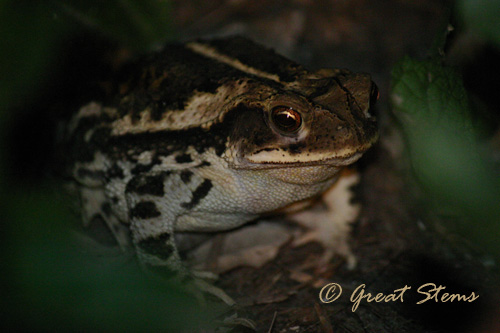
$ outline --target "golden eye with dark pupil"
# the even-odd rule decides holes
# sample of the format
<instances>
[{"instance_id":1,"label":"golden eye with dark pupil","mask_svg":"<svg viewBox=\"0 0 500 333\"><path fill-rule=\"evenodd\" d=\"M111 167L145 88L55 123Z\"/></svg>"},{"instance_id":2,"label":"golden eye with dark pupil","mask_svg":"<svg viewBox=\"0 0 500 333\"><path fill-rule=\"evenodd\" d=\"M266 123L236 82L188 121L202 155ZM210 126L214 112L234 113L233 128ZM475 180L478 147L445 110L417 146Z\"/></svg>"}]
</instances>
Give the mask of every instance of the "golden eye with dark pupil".
<instances>
[{"instance_id":1,"label":"golden eye with dark pupil","mask_svg":"<svg viewBox=\"0 0 500 333\"><path fill-rule=\"evenodd\" d=\"M271 118L273 123L277 129L287 133L292 133L299 129L301 125L302 121L301 115L290 107L278 106L272 110Z\"/></svg>"}]
</instances>

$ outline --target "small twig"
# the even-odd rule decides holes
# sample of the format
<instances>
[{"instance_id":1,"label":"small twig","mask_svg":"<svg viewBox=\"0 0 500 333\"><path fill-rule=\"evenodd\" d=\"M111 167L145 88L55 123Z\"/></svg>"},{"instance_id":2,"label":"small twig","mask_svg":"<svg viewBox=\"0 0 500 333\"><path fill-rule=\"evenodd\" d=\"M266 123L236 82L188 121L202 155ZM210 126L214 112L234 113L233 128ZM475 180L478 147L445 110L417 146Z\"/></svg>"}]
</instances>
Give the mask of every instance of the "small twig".
<instances>
[{"instance_id":1,"label":"small twig","mask_svg":"<svg viewBox=\"0 0 500 333\"><path fill-rule=\"evenodd\" d=\"M273 317L271 324L269 328L268 333L271 333L274 327L275 322L277 315L277 311L275 311Z\"/></svg>"}]
</instances>

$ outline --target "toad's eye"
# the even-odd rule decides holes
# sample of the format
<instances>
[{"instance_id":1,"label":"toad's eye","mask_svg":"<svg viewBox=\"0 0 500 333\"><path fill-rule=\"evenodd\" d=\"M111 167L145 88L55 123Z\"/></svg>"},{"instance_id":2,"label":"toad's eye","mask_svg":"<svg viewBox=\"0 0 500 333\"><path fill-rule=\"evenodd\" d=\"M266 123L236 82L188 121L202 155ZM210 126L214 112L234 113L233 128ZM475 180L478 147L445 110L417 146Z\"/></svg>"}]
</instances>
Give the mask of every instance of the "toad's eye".
<instances>
[{"instance_id":1,"label":"toad's eye","mask_svg":"<svg viewBox=\"0 0 500 333\"><path fill-rule=\"evenodd\" d=\"M302 123L302 119L301 115L290 107L282 106L278 106L273 108L271 114L271 120L273 124L276 129L284 134L291 134L297 131L300 127Z\"/></svg>"}]
</instances>

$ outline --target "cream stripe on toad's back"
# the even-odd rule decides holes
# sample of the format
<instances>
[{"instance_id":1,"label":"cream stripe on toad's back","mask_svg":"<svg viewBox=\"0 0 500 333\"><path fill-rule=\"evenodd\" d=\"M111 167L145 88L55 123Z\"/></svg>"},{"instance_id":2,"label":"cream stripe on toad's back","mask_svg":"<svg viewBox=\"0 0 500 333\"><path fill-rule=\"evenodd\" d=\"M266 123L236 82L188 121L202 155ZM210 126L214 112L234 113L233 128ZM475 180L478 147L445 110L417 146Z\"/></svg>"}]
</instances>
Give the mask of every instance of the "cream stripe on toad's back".
<instances>
[{"instance_id":1,"label":"cream stripe on toad's back","mask_svg":"<svg viewBox=\"0 0 500 333\"><path fill-rule=\"evenodd\" d=\"M197 92L193 92L193 96L185 103L185 108L181 110L169 110L165 112L160 120L153 120L151 117L151 109L148 108L142 111L138 120L132 120L132 115L128 114L121 118L114 121L112 125L112 135L121 135L131 133L153 132L167 130L182 130L192 128L208 128L213 124L221 121L228 109L223 107L225 104L233 102L233 98L242 94L246 91L248 79L242 79L237 82L231 82L220 86L215 93Z\"/></svg>"},{"instance_id":2,"label":"cream stripe on toad's back","mask_svg":"<svg viewBox=\"0 0 500 333\"><path fill-rule=\"evenodd\" d=\"M215 48L208 45L197 42L187 43L186 47L197 53L226 64L243 72L254 75L271 80L276 82L280 82L279 76L275 74L268 73L244 64L238 59L233 58L226 55L218 52Z\"/></svg>"}]
</instances>

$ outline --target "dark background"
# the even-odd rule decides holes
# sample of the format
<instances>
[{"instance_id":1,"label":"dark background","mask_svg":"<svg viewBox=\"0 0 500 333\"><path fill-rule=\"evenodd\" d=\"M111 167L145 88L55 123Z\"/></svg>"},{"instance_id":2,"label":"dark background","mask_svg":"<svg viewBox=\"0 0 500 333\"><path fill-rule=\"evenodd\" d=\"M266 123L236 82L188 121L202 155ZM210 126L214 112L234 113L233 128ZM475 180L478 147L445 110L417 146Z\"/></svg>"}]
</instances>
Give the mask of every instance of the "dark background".
<instances>
[{"instance_id":1,"label":"dark background","mask_svg":"<svg viewBox=\"0 0 500 333\"><path fill-rule=\"evenodd\" d=\"M305 270L314 279L300 282L292 273L323 252L318 243L296 248L285 246L276 260L260 269L243 267L222 275L218 283L241 304L247 316L255 320L260 330L286 331L296 327L296 332L392 332L427 332L498 331L498 282L496 262L500 249L482 244L482 223L452 207L443 207L439 198L428 194L427 185L413 178L404 129L390 107L391 69L405 54L421 60L444 49L443 64L454 67L463 76L471 107L472 121L478 130L480 146L498 171L500 145L499 116L497 103L500 33L495 25L499 6L492 1L373 0L329 1L158 1L42 1L0 1L0 68L0 122L1 130L0 171L2 290L3 324L20 329L176 330L202 320L206 314L176 288L150 281L128 265L91 260L74 246L71 233L64 227L78 218L66 209L65 196L58 186L55 142L59 120L68 118L81 104L102 95L102 86L124 62L157 48L167 41L235 34L248 36L311 68L336 67L371 73L381 92L377 112L380 123L381 141L358 165L363 180L357 191L364 208L354 227L352 245L359 262L354 271L347 270L341 258L337 258L321 271ZM319 304L318 293L320 281L335 281L343 286L346 295L361 283L367 284L367 291L388 293L405 285L417 286L430 282L447 286L447 291L468 294L473 291L481 297L474 303L439 303L416 305L411 296L402 303L365 303L354 313L347 298L331 304ZM458 223L475 226L470 234L457 231L453 226ZM455 27L443 43L449 23Z\"/></svg>"}]
</instances>

